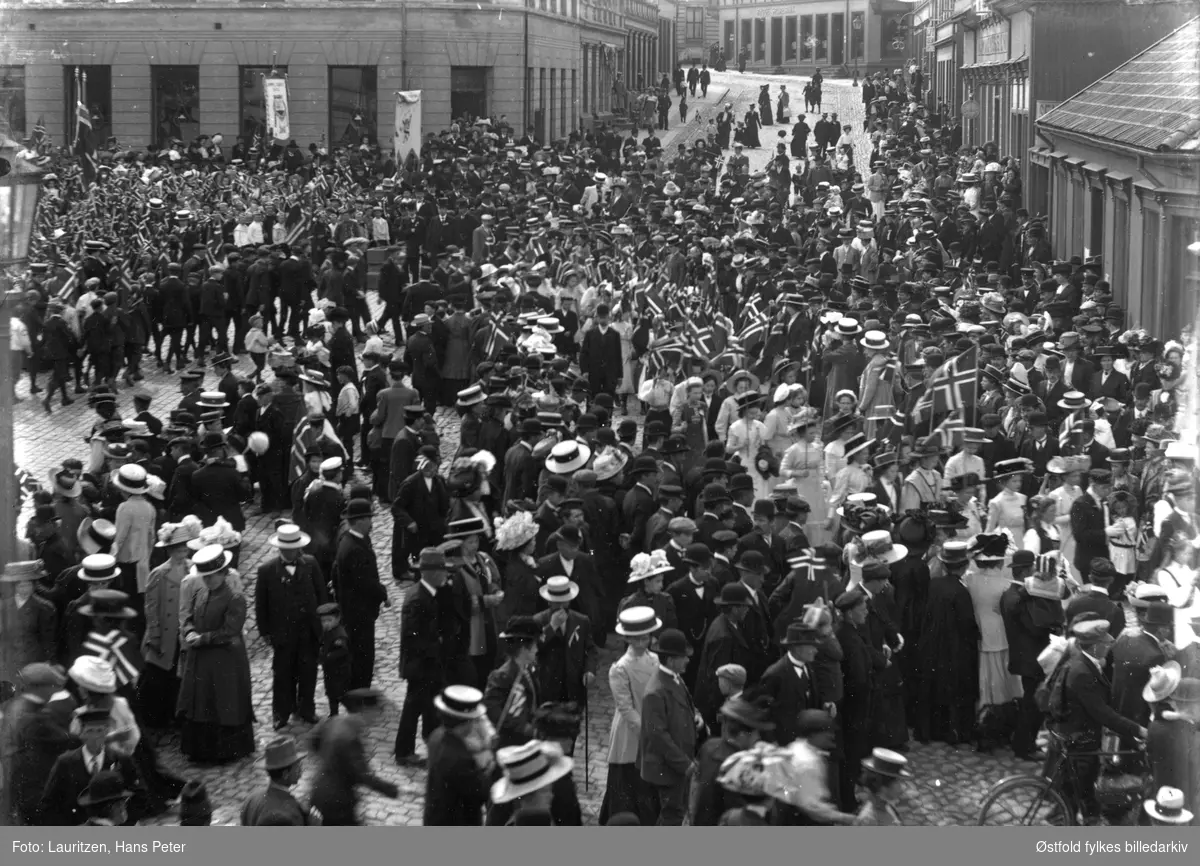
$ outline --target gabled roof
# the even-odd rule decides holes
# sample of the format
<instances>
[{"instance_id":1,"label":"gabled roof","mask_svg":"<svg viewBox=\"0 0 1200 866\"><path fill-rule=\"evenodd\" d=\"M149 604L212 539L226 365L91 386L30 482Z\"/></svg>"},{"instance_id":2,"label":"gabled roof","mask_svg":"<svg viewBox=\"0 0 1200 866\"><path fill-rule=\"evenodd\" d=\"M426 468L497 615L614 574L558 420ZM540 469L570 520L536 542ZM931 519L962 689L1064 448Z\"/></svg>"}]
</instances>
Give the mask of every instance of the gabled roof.
<instances>
[{"instance_id":1,"label":"gabled roof","mask_svg":"<svg viewBox=\"0 0 1200 866\"><path fill-rule=\"evenodd\" d=\"M1195 151L1200 149L1200 18L1199 16L1037 119L1039 126L1150 151Z\"/></svg>"}]
</instances>

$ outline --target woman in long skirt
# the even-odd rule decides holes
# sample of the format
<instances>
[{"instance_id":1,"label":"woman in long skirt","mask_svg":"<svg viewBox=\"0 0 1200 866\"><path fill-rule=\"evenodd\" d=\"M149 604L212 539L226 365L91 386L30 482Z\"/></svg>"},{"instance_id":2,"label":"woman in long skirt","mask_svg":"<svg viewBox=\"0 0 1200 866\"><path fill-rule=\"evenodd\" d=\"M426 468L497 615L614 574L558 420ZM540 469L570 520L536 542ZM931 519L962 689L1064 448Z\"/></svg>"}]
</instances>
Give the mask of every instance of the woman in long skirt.
<instances>
[{"instance_id":1,"label":"woman in long skirt","mask_svg":"<svg viewBox=\"0 0 1200 866\"><path fill-rule=\"evenodd\" d=\"M621 611L616 632L626 640L627 649L623 656L612 664L609 671L609 683L615 705L610 737L607 785L599 816L599 824L605 824L612 815L627 812L636 813L644 824L652 823L654 811L648 800L649 792L640 775L638 759L643 695L649 680L659 667L658 656L649 650L652 633L663 625L651 607L633 606Z\"/></svg>"},{"instance_id":2,"label":"woman in long skirt","mask_svg":"<svg viewBox=\"0 0 1200 866\"><path fill-rule=\"evenodd\" d=\"M165 524L160 530L156 548L167 553L168 560L151 571L146 585L145 604L146 628L142 649L146 664L138 681L138 700L146 725L157 728L169 727L174 721L179 685L177 670L180 647L180 612L181 584L188 571L189 549L186 544L198 536L201 524L195 516L190 516L179 524Z\"/></svg>"},{"instance_id":3,"label":"woman in long skirt","mask_svg":"<svg viewBox=\"0 0 1200 866\"><path fill-rule=\"evenodd\" d=\"M979 706L1003 705L1021 696L1023 692L1020 678L1008 671L1009 650L1007 635L999 610L1000 597L1011 583L1009 570L1003 566L1009 543L1009 536L1003 533L977 535L972 544L974 560L963 581L971 595L981 635L979 658Z\"/></svg>"},{"instance_id":4,"label":"woman in long skirt","mask_svg":"<svg viewBox=\"0 0 1200 866\"><path fill-rule=\"evenodd\" d=\"M767 478L761 473L757 465L757 457L760 447L766 444L765 426L759 418L761 414L761 395L749 391L738 399L739 417L730 427L726 441L726 451L730 458L737 458L746 469L754 484L755 499L766 499L769 495Z\"/></svg>"},{"instance_id":5,"label":"woman in long skirt","mask_svg":"<svg viewBox=\"0 0 1200 866\"><path fill-rule=\"evenodd\" d=\"M178 703L178 711L184 720L181 750L192 762L217 764L230 762L253 753L255 749L249 663L242 632L246 618L247 604L243 595L232 590L226 579L232 555L219 545L209 545L196 552L192 559L192 570L204 583L183 613L181 631L183 644L187 647Z\"/></svg>"},{"instance_id":6,"label":"woman in long skirt","mask_svg":"<svg viewBox=\"0 0 1200 866\"><path fill-rule=\"evenodd\" d=\"M784 453L780 465L780 478L791 478L797 487L797 495L809 504L810 510L804 529L811 546L815 549L828 541L826 497L824 470L824 449L820 442L820 425L816 411L808 406L793 417L792 430L795 441Z\"/></svg>"},{"instance_id":7,"label":"woman in long skirt","mask_svg":"<svg viewBox=\"0 0 1200 866\"><path fill-rule=\"evenodd\" d=\"M761 85L758 101L760 121L762 126L772 126L774 123L772 102L769 91L769 85Z\"/></svg>"}]
</instances>

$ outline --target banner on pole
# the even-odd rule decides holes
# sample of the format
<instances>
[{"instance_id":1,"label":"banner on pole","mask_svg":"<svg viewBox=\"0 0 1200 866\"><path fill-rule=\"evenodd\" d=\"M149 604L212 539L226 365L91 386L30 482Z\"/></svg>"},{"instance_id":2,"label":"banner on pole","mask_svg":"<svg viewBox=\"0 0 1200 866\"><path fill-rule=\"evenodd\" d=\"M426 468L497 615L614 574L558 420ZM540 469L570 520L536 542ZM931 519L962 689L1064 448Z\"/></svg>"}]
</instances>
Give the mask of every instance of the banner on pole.
<instances>
[{"instance_id":1,"label":"banner on pole","mask_svg":"<svg viewBox=\"0 0 1200 866\"><path fill-rule=\"evenodd\" d=\"M422 135L422 110L421 91L397 91L396 96L396 103L394 135L394 148L397 165L402 167L411 152L420 158Z\"/></svg>"},{"instance_id":2,"label":"banner on pole","mask_svg":"<svg viewBox=\"0 0 1200 866\"><path fill-rule=\"evenodd\" d=\"M264 79L264 93L265 123L267 131L271 137L277 140L286 141L291 140L287 85L286 79L281 77L274 78L268 77Z\"/></svg>"}]
</instances>

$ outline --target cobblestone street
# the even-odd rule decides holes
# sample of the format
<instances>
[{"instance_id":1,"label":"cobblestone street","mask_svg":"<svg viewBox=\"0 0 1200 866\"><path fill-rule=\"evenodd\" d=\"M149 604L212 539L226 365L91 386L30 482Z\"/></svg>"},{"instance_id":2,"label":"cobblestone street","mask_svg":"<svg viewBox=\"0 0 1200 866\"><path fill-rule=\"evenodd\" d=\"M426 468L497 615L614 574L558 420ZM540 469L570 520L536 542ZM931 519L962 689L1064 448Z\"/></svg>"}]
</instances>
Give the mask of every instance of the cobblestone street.
<instances>
[{"instance_id":1,"label":"cobblestone street","mask_svg":"<svg viewBox=\"0 0 1200 866\"><path fill-rule=\"evenodd\" d=\"M373 537L392 606L383 610L377 626L378 644L374 684L385 691L391 704L384 719L371 734L375 766L382 776L400 785L400 796L393 800L364 794L362 817L369 824L420 825L425 772L398 768L390 757L405 686L398 674L401 589L390 579L391 521L385 511L376 519ZM1018 765L1007 751L996 756L978 755L968 747L922 746L914 743L910 757L916 774L900 807L905 823L935 825L973 823L980 800L991 783L1033 765ZM94 419L84 400L47 416L22 380L15 412L16 462L45 484L51 468L67 457L85 455L84 437ZM241 574L246 582L251 621L245 629L251 663L260 748L272 735L270 701L271 674L270 653L254 627L252 597L256 568L274 553L266 541L271 532L273 516L261 514L256 504L247 507L248 524L243 543ZM605 782L609 727L614 708L607 684L607 666L620 653L615 635L601 657L601 668L590 695L587 770L591 785L585 790L583 765L575 773L587 824L595 822ZM216 769L191 769L180 755L177 736L169 736L159 745L163 762L178 774L205 779L215 808L214 824L235 824L244 798L266 782L254 758ZM757 97L759 83L771 82L773 98L781 82L793 90L793 113L801 103L801 79L715 73L709 99L692 103L702 123L728 101L740 115ZM843 81L826 81L825 108L860 130L863 115L859 91ZM144 384L154 395L151 412L163 419L178 402L177 379L155 371L151 357ZM458 418L443 408L436 419L445 458L458 447ZM762 130L764 147L749 153L752 171L760 170L773 150L780 125ZM691 124L671 128L663 140L665 148L696 133ZM128 418L132 413L128 387L119 396L120 411ZM861 166L870 150L863 139L855 154ZM236 371L247 374L252 368L247 356L241 356ZM287 731L300 738L307 733L307 725L295 724ZM177 823L174 810L161 818L159 824ZM327 710L318 684L318 711ZM298 790L306 792L311 766Z\"/></svg>"}]
</instances>

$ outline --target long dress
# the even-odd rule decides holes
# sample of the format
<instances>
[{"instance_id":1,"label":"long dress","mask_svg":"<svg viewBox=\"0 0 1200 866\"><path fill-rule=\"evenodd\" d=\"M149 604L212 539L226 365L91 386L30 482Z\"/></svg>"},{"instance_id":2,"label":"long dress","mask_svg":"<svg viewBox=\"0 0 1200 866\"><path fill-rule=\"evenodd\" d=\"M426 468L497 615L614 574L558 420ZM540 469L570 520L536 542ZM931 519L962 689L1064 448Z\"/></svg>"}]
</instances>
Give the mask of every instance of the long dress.
<instances>
[{"instance_id":1,"label":"long dress","mask_svg":"<svg viewBox=\"0 0 1200 866\"><path fill-rule=\"evenodd\" d=\"M446 390L445 400L451 404L457 391L466 387L466 383L473 377L470 365L470 336L471 322L464 313L457 313L444 320L447 331L447 341L441 370L443 386Z\"/></svg>"},{"instance_id":2,"label":"long dress","mask_svg":"<svg viewBox=\"0 0 1200 866\"><path fill-rule=\"evenodd\" d=\"M227 583L213 590L202 587L183 616L181 632L185 641L193 634L200 636L200 642L189 646L185 658L177 708L184 720L181 749L190 760L200 763L227 763L253 753L255 749L250 671L243 635L247 607L245 597L232 591Z\"/></svg>"},{"instance_id":3,"label":"long dress","mask_svg":"<svg viewBox=\"0 0 1200 866\"><path fill-rule=\"evenodd\" d=\"M620 336L623 375L617 390L617 395L631 395L636 393L637 376L636 363L633 358L633 348L632 341L633 327L631 323L624 321L613 322L611 327Z\"/></svg>"},{"instance_id":4,"label":"long dress","mask_svg":"<svg viewBox=\"0 0 1200 866\"><path fill-rule=\"evenodd\" d=\"M1060 532L1060 546L1061 556L1070 575L1082 583L1083 579L1073 565L1075 542L1069 519L1070 510L1073 502L1084 493L1081 487L1064 484L1051 492L1049 496L1057 503L1058 524Z\"/></svg>"},{"instance_id":5,"label":"long dress","mask_svg":"<svg viewBox=\"0 0 1200 866\"><path fill-rule=\"evenodd\" d=\"M1022 545L1025 529L1024 513L1026 501L1025 495L1004 488L988 504L988 516L986 532L993 533L1000 531L1006 532L1018 548Z\"/></svg>"},{"instance_id":6,"label":"long dress","mask_svg":"<svg viewBox=\"0 0 1200 866\"><path fill-rule=\"evenodd\" d=\"M810 509L804 532L814 548L827 542L828 532L825 526L828 514L824 489L824 451L822 447L807 440L800 440L786 450L781 461L780 475L784 478L792 478L797 488L797 495L809 505Z\"/></svg>"},{"instance_id":7,"label":"long dress","mask_svg":"<svg viewBox=\"0 0 1200 866\"><path fill-rule=\"evenodd\" d=\"M920 742L941 741L952 745L970 738L973 732L979 672L978 661L980 633L970 592L957 577L950 575L931 578L925 616L917 649L918 677L916 685L916 713L912 721L915 736Z\"/></svg>"},{"instance_id":8,"label":"long dress","mask_svg":"<svg viewBox=\"0 0 1200 866\"><path fill-rule=\"evenodd\" d=\"M769 93L764 89L760 94L758 99L759 107L759 114L762 126L772 126L774 122L772 103Z\"/></svg>"},{"instance_id":9,"label":"long dress","mask_svg":"<svg viewBox=\"0 0 1200 866\"><path fill-rule=\"evenodd\" d=\"M639 746L643 697L647 684L659 667L659 657L650 651L638 656L628 651L609 668L609 684L614 702L614 712L610 730L610 744L608 760L608 780L599 816L602 826L614 813L629 812L637 814L644 824L651 819L652 809L647 808L647 787L640 777L639 764Z\"/></svg>"},{"instance_id":10,"label":"long dress","mask_svg":"<svg viewBox=\"0 0 1200 866\"><path fill-rule=\"evenodd\" d=\"M999 608L1000 596L1011 584L1009 569L1001 567L984 569L972 566L964 577L964 582L971 595L981 636L979 656L980 706L1001 705L1021 696L1023 692L1020 678L1008 672L1009 649L1006 632Z\"/></svg>"},{"instance_id":11,"label":"long dress","mask_svg":"<svg viewBox=\"0 0 1200 866\"><path fill-rule=\"evenodd\" d=\"M693 405L689 403L682 406L673 414L672 425L683 425L683 433L689 450L679 456L678 467L681 477L686 477L691 470L702 464L704 457L704 450L708 440L705 404Z\"/></svg>"},{"instance_id":12,"label":"long dress","mask_svg":"<svg viewBox=\"0 0 1200 866\"><path fill-rule=\"evenodd\" d=\"M739 458L742 466L746 467L754 485L755 499L764 499L769 496L768 481L759 471L756 465L756 457L760 447L765 443L765 427L761 421L748 422L743 417L731 424L725 448L730 456Z\"/></svg>"},{"instance_id":13,"label":"long dress","mask_svg":"<svg viewBox=\"0 0 1200 866\"><path fill-rule=\"evenodd\" d=\"M743 140L746 148L757 148L761 147L759 135L759 130L761 125L758 113L755 109L751 108L747 112L744 123Z\"/></svg>"}]
</instances>

